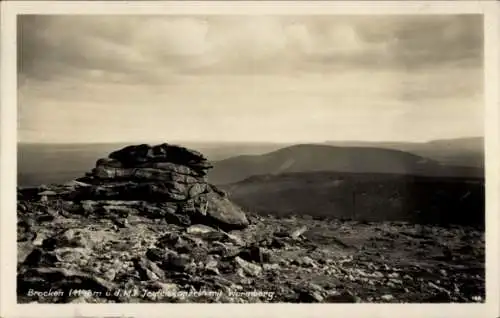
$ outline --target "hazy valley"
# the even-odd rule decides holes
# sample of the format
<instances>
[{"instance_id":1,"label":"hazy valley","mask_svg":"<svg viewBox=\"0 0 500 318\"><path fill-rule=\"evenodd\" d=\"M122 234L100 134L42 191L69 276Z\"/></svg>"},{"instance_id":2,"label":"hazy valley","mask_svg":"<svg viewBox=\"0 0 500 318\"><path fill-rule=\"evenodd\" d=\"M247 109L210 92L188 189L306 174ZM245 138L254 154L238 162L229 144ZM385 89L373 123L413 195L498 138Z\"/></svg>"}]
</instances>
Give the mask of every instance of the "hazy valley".
<instances>
[{"instance_id":1,"label":"hazy valley","mask_svg":"<svg viewBox=\"0 0 500 318\"><path fill-rule=\"evenodd\" d=\"M204 153L214 164L215 168L210 173L211 183L224 184L240 181L255 174L314 171L330 171L364 173L407 173L414 174L456 176L460 177L469 176L482 177L484 165L483 138L466 138L424 143L382 143L346 141L298 145L274 143L205 143L179 142L177 143ZM77 178L95 164L95 160L114 150L128 145L128 143L58 144L39 144L19 143L18 148L18 186L38 185L44 183L59 183ZM446 164L437 168L436 163ZM327 144L338 147L323 147Z\"/></svg>"}]
</instances>

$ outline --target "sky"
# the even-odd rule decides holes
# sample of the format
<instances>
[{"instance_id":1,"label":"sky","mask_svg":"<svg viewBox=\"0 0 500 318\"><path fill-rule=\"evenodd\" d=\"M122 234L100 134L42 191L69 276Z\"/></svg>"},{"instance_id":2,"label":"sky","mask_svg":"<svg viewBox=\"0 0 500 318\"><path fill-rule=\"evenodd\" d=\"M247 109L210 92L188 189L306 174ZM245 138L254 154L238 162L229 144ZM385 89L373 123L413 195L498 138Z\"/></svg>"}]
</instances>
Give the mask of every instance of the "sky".
<instances>
[{"instance_id":1,"label":"sky","mask_svg":"<svg viewBox=\"0 0 500 318\"><path fill-rule=\"evenodd\" d=\"M18 17L18 139L22 142L45 143L162 141L177 140L203 142L214 141L317 142L328 140L415 141L483 135L483 29L481 15L355 16L160 16L69 16L32 15Z\"/></svg>"}]
</instances>

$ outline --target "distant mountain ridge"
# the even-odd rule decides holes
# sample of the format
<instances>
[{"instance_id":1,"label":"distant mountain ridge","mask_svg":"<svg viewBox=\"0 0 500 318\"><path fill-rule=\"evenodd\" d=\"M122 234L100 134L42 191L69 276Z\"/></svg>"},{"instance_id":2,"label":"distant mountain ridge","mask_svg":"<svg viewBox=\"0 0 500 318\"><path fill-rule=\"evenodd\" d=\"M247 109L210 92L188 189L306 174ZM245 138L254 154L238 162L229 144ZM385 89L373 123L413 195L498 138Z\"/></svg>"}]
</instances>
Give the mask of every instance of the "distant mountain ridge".
<instances>
[{"instance_id":1,"label":"distant mountain ridge","mask_svg":"<svg viewBox=\"0 0 500 318\"><path fill-rule=\"evenodd\" d=\"M43 183L60 183L76 178L95 164L95 158L103 156L110 151L124 146L129 143L47 144L37 144L21 142L18 145L18 185L37 185ZM438 140L422 143L400 142L329 141L312 144L316 145L346 147L376 148L402 151L438 162L447 166L460 166L458 167L446 167L445 175L481 176L483 172L484 164L484 156L483 137L443 140ZM198 149L217 165L222 164L214 169L218 170L228 165L226 159L233 163L234 158L241 158L237 161L252 162L259 162L263 160L256 157L295 146L289 143L257 142L186 142L181 143L191 148ZM244 171L236 172L237 178L230 177L230 173L226 173L219 171L212 172L212 176L217 184L221 174L224 180L229 175L229 182L241 180L255 172L257 174L277 173L281 170L274 166L260 169L250 169L249 173ZM291 156L278 164L282 171L297 170L297 164ZM247 163L243 164L232 164L235 170L248 170ZM443 166L438 167L434 166L443 173ZM427 164L427 169L431 168Z\"/></svg>"},{"instance_id":2,"label":"distant mountain ridge","mask_svg":"<svg viewBox=\"0 0 500 318\"><path fill-rule=\"evenodd\" d=\"M444 164L451 164L463 166L484 168L484 137L463 137L465 138L445 139L438 139L426 142L375 142L353 141L325 141L324 144L335 146L368 147L373 147L399 150L411 153L438 161Z\"/></svg>"},{"instance_id":3,"label":"distant mountain ridge","mask_svg":"<svg viewBox=\"0 0 500 318\"><path fill-rule=\"evenodd\" d=\"M234 157L214 162L214 168L209 175L211 182L218 184L225 184L238 182L254 175L260 175L299 172L328 171L362 173L386 173L412 175L445 176L472 176L477 177L482 175L482 170L468 167L443 166L437 161L399 150L359 146L343 147L320 144L301 144L283 148L263 155L246 155Z\"/></svg>"}]
</instances>

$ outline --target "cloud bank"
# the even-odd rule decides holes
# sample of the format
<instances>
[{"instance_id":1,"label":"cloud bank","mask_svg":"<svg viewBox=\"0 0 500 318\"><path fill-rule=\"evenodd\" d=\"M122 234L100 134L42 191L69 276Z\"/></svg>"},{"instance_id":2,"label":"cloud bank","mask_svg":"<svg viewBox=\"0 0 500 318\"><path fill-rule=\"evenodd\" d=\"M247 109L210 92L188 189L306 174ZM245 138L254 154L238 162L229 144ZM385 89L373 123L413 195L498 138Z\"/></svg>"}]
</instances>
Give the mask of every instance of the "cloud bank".
<instances>
[{"instance_id":1,"label":"cloud bank","mask_svg":"<svg viewBox=\"0 0 500 318\"><path fill-rule=\"evenodd\" d=\"M33 16L19 16L18 29L19 136L22 141L45 142L124 141L171 139L194 140L232 140L317 141L331 139L420 140L482 134L482 97L483 37L481 16L468 15L418 16L70 16Z\"/></svg>"}]
</instances>

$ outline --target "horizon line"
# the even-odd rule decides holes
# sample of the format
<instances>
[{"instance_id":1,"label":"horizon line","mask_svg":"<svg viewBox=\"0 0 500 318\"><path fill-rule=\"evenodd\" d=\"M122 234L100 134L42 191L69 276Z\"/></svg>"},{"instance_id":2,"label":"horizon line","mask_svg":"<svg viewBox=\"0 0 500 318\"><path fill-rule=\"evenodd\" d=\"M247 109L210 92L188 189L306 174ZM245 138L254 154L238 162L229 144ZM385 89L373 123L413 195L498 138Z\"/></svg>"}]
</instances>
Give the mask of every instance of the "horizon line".
<instances>
[{"instance_id":1,"label":"horizon line","mask_svg":"<svg viewBox=\"0 0 500 318\"><path fill-rule=\"evenodd\" d=\"M351 139L344 139L338 140L334 139L318 140L317 141L309 140L282 141L256 140L186 140L174 139L169 141L165 140L145 140L125 141L121 140L113 141L26 141L18 140L16 144L58 144L62 145L73 144L141 144L164 143L204 143L208 144L215 143L224 144L222 143L230 144L250 144L254 143L273 144L321 144L333 142L352 142L375 143L385 143L389 142L400 143L426 143L436 141L456 140L465 139L484 139L484 136L479 136L467 136L457 137L439 138L416 141L414 140L373 140Z\"/></svg>"}]
</instances>

